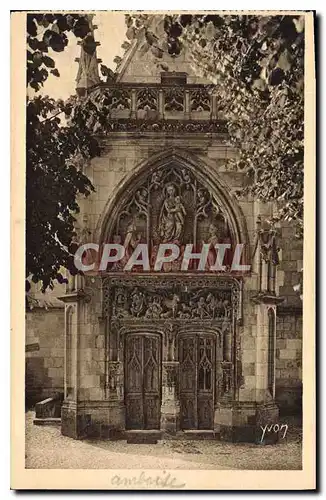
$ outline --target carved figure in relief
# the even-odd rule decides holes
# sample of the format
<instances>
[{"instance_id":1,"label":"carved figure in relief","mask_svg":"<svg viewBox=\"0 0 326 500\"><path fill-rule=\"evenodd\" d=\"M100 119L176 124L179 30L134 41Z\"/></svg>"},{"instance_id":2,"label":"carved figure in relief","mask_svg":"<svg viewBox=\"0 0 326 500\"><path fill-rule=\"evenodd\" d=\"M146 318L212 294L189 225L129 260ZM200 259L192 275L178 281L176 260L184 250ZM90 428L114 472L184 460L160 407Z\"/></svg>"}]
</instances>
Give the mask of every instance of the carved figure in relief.
<instances>
[{"instance_id":1,"label":"carved figure in relief","mask_svg":"<svg viewBox=\"0 0 326 500\"><path fill-rule=\"evenodd\" d=\"M126 234L123 243L122 243L125 249L125 253L122 259L118 261L113 263L112 269L117 271L122 270L127 263L138 244L142 242L142 235L140 231L138 231L135 216L128 225L126 230ZM113 236L113 243L121 244L121 236L117 234Z\"/></svg>"},{"instance_id":2,"label":"carved figure in relief","mask_svg":"<svg viewBox=\"0 0 326 500\"><path fill-rule=\"evenodd\" d=\"M181 170L182 174L183 180L186 185L187 188L189 189L191 185L191 179L190 175L186 169L184 168Z\"/></svg>"},{"instance_id":3,"label":"carved figure in relief","mask_svg":"<svg viewBox=\"0 0 326 500\"><path fill-rule=\"evenodd\" d=\"M208 243L210 244L207 260L207 266L209 267L214 265L216 260L216 254L215 245L218 244L218 232L217 228L215 224L211 223L209 227L209 238L207 242Z\"/></svg>"},{"instance_id":4,"label":"carved figure in relief","mask_svg":"<svg viewBox=\"0 0 326 500\"><path fill-rule=\"evenodd\" d=\"M211 222L208 229L209 236L207 241L202 242L204 245L205 243L210 245L209 248L206 265L206 270L210 270L210 268L216 264L217 255L217 251L215 245L223 243L228 244L232 243L230 239L225 237L225 234L220 234L219 235L220 231L216 222ZM228 269L232 261L232 259L230 263L230 259L232 256L226 248L225 254L223 260L220 264L226 267L226 271Z\"/></svg>"},{"instance_id":5,"label":"carved figure in relief","mask_svg":"<svg viewBox=\"0 0 326 500\"><path fill-rule=\"evenodd\" d=\"M204 319L209 317L210 316L208 311L207 310L205 298L203 297L204 296L200 297L198 301L195 309L193 309L192 313L192 317L194 318L199 317L200 319Z\"/></svg>"},{"instance_id":6,"label":"carved figure in relief","mask_svg":"<svg viewBox=\"0 0 326 500\"><path fill-rule=\"evenodd\" d=\"M191 307L187 306L186 304L182 303L180 307L181 307L181 309L178 313L178 317L181 319L187 319L191 318Z\"/></svg>"},{"instance_id":7,"label":"carved figure in relief","mask_svg":"<svg viewBox=\"0 0 326 500\"><path fill-rule=\"evenodd\" d=\"M140 213L147 213L148 199L148 193L146 189L145 188L141 188L136 192L135 201L135 202L137 206L140 210Z\"/></svg>"},{"instance_id":8,"label":"carved figure in relief","mask_svg":"<svg viewBox=\"0 0 326 500\"><path fill-rule=\"evenodd\" d=\"M209 214L209 212L208 212L212 205L211 206L211 201L208 192L204 189L199 189L197 195L197 209L196 216L198 217L203 216L201 217L207 218Z\"/></svg>"},{"instance_id":9,"label":"carved figure in relief","mask_svg":"<svg viewBox=\"0 0 326 500\"><path fill-rule=\"evenodd\" d=\"M163 242L181 241L184 226L184 222L186 211L181 201L181 197L176 195L176 190L174 184L169 184L166 188L166 196L161 209L159 220L159 234L162 241Z\"/></svg>"},{"instance_id":10,"label":"carved figure in relief","mask_svg":"<svg viewBox=\"0 0 326 500\"><path fill-rule=\"evenodd\" d=\"M153 172L151 180L151 186L156 190L160 188L161 186L162 175L162 171L155 171L157 172Z\"/></svg>"},{"instance_id":11,"label":"carved figure in relief","mask_svg":"<svg viewBox=\"0 0 326 500\"><path fill-rule=\"evenodd\" d=\"M160 303L160 298L158 297L154 297L152 301L148 306L145 315L146 318L152 319L156 319L160 318L163 309Z\"/></svg>"},{"instance_id":12,"label":"carved figure in relief","mask_svg":"<svg viewBox=\"0 0 326 500\"><path fill-rule=\"evenodd\" d=\"M175 201L175 208L176 228L176 236L179 235L181 236L183 230L184 222L186 214L186 210L181 202L181 200L180 196L176 196ZM178 236L177 239L179 239Z\"/></svg>"},{"instance_id":13,"label":"carved figure in relief","mask_svg":"<svg viewBox=\"0 0 326 500\"><path fill-rule=\"evenodd\" d=\"M178 313L180 300L179 296L176 294L174 294L171 300L169 300L167 305L168 309L168 311L162 313L161 316L163 318L169 318L171 317L176 318Z\"/></svg>"},{"instance_id":14,"label":"carved figure in relief","mask_svg":"<svg viewBox=\"0 0 326 500\"><path fill-rule=\"evenodd\" d=\"M130 310L131 314L136 317L139 317L143 315L145 310L146 306L145 296L143 292L136 289L132 292L131 296L132 300Z\"/></svg>"},{"instance_id":15,"label":"carved figure in relief","mask_svg":"<svg viewBox=\"0 0 326 500\"><path fill-rule=\"evenodd\" d=\"M136 247L141 241L142 237L141 233L137 231L137 227L134 218L130 224L129 224L127 228L126 235L123 245L124 246L126 251L126 256L128 253L128 259Z\"/></svg>"}]
</instances>

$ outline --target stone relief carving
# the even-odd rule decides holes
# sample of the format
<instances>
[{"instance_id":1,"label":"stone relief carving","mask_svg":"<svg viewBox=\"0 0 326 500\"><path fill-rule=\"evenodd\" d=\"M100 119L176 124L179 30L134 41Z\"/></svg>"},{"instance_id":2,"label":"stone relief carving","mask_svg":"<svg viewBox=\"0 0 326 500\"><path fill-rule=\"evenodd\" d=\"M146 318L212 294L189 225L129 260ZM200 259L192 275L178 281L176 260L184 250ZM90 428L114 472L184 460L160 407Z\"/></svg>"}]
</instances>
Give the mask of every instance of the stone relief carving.
<instances>
[{"instance_id":1,"label":"stone relief carving","mask_svg":"<svg viewBox=\"0 0 326 500\"><path fill-rule=\"evenodd\" d=\"M112 317L119 318L129 318L150 320L155 319L198 319L202 320L209 319L216 319L230 321L232 318L232 300L230 291L200 290L178 293L172 291L150 292L139 287L132 288L134 289L122 290L120 287L113 292Z\"/></svg>"}]
</instances>

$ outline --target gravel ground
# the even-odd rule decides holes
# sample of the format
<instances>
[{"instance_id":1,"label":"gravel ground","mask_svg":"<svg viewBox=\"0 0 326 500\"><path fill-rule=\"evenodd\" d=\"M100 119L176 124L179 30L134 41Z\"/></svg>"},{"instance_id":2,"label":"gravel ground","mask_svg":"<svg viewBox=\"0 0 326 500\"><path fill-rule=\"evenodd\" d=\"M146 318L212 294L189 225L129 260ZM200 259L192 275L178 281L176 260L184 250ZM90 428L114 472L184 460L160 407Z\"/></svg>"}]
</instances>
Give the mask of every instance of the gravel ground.
<instances>
[{"instance_id":1,"label":"gravel ground","mask_svg":"<svg viewBox=\"0 0 326 500\"><path fill-rule=\"evenodd\" d=\"M26 412L26 456L25 467L31 469L120 469L204 469L227 470L232 469L255 470L301 470L301 428L296 420L292 418L283 419L289 428L286 438L275 445L236 444L207 440L200 441L180 440L161 440L156 445L138 444L129 444L125 441L110 441L88 440L78 441L61 435L60 427L44 426L37 426L33 425L34 412Z\"/></svg>"}]
</instances>

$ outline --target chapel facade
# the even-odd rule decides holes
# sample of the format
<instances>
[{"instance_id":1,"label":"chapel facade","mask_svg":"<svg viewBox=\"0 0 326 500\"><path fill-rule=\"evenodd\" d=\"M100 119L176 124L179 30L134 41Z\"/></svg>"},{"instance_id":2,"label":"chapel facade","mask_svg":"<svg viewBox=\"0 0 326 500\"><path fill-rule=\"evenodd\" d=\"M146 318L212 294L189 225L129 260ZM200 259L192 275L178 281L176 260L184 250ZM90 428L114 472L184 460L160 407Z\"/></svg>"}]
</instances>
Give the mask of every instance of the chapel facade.
<instances>
[{"instance_id":1,"label":"chapel facade","mask_svg":"<svg viewBox=\"0 0 326 500\"><path fill-rule=\"evenodd\" d=\"M91 179L96 191L81 203L80 227L81 243L119 243L126 250L121 262L110 264L106 270L71 279L60 299L64 307L63 356L63 386L64 398L61 410L62 434L75 438L95 436L104 438L125 437L128 432L152 431L158 435L184 436L189 433L235 441L255 441L261 436L260 425L276 423L279 417L279 408L300 400L301 380L301 304L293 289L302 260L302 250L294 240L289 225L276 226L270 223L275 207L238 193L248 182L246 175L231 168L228 161L238 153L228 145L226 124L219 112L219 97L210 91L209 82L195 74L185 50L177 57L162 56L170 71L162 71L150 51L143 54L141 37L132 43L119 68L117 80L101 83L93 56L81 51L76 91L81 95L92 93L98 106L105 106L110 130L98 136L102 150L101 157L95 158L85 168L85 174ZM150 270L136 265L129 273L123 269L138 243L149 248ZM191 243L197 255L206 243L209 249L204 270L197 270L198 259L192 259L187 270L181 269L185 246ZM161 243L177 245L180 250L178 258L155 271L155 260ZM212 271L217 258L215 243L226 244L224 268ZM236 248L242 248L238 261L242 271L230 270Z\"/></svg>"}]
</instances>

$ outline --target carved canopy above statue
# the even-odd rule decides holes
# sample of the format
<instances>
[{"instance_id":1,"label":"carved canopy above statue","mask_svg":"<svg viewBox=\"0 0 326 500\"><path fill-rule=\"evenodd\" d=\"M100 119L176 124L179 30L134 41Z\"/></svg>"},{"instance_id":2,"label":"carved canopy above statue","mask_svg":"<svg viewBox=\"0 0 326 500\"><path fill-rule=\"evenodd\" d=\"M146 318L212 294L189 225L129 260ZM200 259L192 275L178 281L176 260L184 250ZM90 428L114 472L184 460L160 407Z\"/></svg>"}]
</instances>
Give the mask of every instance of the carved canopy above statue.
<instances>
[{"instance_id":1,"label":"carved canopy above statue","mask_svg":"<svg viewBox=\"0 0 326 500\"><path fill-rule=\"evenodd\" d=\"M193 251L200 251L204 242L212 245L207 260L207 266L213 265L216 259L216 252L213 246L218 243L231 243L232 247L237 243L244 242L236 223L236 217L232 211L232 204L227 202L229 195L220 188L219 193L213 186L206 170L207 183L203 179L203 175L192 165L185 161L180 161L177 157L173 157L163 163L159 163L156 167L146 169L131 180L128 186L121 190L115 200L111 215L102 234L102 242L119 243L125 247L125 256L124 261L115 266L115 270L120 270L139 243L147 243L152 262L156 259L159 243L173 243L179 246L181 250L189 243L194 244ZM171 271L177 271L180 267L180 259L170 264Z\"/></svg>"}]
</instances>

